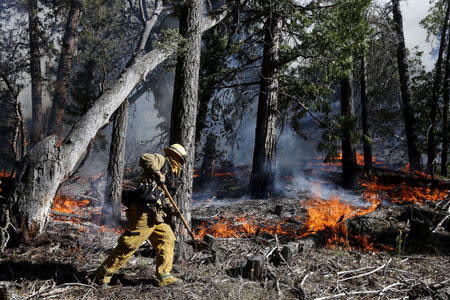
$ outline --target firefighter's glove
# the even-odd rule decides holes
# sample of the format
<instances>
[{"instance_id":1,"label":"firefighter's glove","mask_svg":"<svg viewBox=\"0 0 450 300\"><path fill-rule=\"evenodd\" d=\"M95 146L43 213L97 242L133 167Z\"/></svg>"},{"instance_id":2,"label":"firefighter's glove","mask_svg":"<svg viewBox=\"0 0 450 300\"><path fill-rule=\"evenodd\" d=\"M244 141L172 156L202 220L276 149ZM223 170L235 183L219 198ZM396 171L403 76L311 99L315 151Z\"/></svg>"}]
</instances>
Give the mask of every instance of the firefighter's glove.
<instances>
[{"instance_id":1,"label":"firefighter's glove","mask_svg":"<svg viewBox=\"0 0 450 300\"><path fill-rule=\"evenodd\" d=\"M176 216L177 214L175 208L166 200L168 199L161 199L161 209L167 214L165 215L172 216Z\"/></svg>"},{"instance_id":2,"label":"firefighter's glove","mask_svg":"<svg viewBox=\"0 0 450 300\"><path fill-rule=\"evenodd\" d=\"M166 184L165 183L166 180L165 175L160 172L155 172L155 179L158 185Z\"/></svg>"}]
</instances>

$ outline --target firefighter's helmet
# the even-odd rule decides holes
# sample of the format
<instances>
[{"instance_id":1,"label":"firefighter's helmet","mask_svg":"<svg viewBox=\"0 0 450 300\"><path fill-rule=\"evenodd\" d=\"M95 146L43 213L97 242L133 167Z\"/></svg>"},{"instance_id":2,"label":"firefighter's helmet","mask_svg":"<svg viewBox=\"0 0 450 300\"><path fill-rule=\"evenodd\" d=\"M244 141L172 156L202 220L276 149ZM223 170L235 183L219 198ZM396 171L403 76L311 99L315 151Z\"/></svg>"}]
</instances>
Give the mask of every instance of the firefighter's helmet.
<instances>
[{"instance_id":1,"label":"firefighter's helmet","mask_svg":"<svg viewBox=\"0 0 450 300\"><path fill-rule=\"evenodd\" d=\"M163 149L166 155L167 155L175 159L177 159L178 158L181 163L184 163L185 162L185 158L187 154L186 150L185 149L182 145L178 144L172 144L170 147L166 148Z\"/></svg>"}]
</instances>

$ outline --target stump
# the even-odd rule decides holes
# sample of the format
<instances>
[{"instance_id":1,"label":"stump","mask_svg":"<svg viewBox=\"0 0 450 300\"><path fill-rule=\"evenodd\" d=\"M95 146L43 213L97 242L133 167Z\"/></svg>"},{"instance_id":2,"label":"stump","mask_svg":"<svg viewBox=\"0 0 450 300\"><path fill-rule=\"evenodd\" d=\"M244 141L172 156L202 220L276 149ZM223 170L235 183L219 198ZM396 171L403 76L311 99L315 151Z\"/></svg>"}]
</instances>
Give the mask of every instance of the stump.
<instances>
[{"instance_id":1,"label":"stump","mask_svg":"<svg viewBox=\"0 0 450 300\"><path fill-rule=\"evenodd\" d=\"M274 210L274 214L280 217L281 217L283 209L283 206L281 205L276 205Z\"/></svg>"},{"instance_id":2,"label":"stump","mask_svg":"<svg viewBox=\"0 0 450 300\"><path fill-rule=\"evenodd\" d=\"M8 290L6 286L0 286L0 300L9 300L10 298L10 294L9 296Z\"/></svg>"},{"instance_id":3,"label":"stump","mask_svg":"<svg viewBox=\"0 0 450 300\"><path fill-rule=\"evenodd\" d=\"M216 250L216 240L213 236L209 234L205 234L205 236L203 238L203 242L205 245L205 250Z\"/></svg>"},{"instance_id":4,"label":"stump","mask_svg":"<svg viewBox=\"0 0 450 300\"><path fill-rule=\"evenodd\" d=\"M271 256L270 257L269 261L275 266L279 266L283 264L286 264L290 266L292 263L292 255L293 255L292 251L289 247L285 245L281 250L281 251L277 249L273 251Z\"/></svg>"},{"instance_id":5,"label":"stump","mask_svg":"<svg viewBox=\"0 0 450 300\"><path fill-rule=\"evenodd\" d=\"M242 276L247 279L256 281L260 281L264 279L266 275L265 261L265 257L262 255L256 255L248 258L245 267L244 265Z\"/></svg>"}]
</instances>

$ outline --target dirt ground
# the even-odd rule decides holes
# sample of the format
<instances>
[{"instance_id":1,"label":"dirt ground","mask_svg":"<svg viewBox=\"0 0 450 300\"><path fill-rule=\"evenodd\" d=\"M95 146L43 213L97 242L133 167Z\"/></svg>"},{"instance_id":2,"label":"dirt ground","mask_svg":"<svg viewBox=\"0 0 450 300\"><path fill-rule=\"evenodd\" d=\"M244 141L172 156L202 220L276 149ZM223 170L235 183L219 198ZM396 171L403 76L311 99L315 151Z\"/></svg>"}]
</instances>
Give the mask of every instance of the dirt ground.
<instances>
[{"instance_id":1,"label":"dirt ground","mask_svg":"<svg viewBox=\"0 0 450 300\"><path fill-rule=\"evenodd\" d=\"M104 289L85 283L84 278L93 272L113 248L119 234L90 222L75 223L51 220L45 234L32 245L6 249L0 256L0 285L8 295L5 299L450 299L450 257L437 253L401 253L397 250L373 252L339 246L327 248L311 238L300 239L293 237L270 234L265 232L229 238L219 238L215 240L214 255L207 249L196 251L187 262L175 262L174 273L185 281L181 286L160 288L154 286L152 250L145 243L138 252L114 278L112 286ZM195 204L193 212L194 226L198 227L218 216L238 219L243 216L252 217L253 223L266 225L288 219L293 219L289 225L300 228L305 216L305 208L300 206L297 198L286 198L277 200L201 201ZM259 254L267 257L266 277L261 281L253 281L242 278L242 269L248 256ZM269 261L275 251L287 245L293 254L291 265L282 262L277 266ZM283 210L280 215L274 214L275 204L282 204Z\"/></svg>"}]
</instances>

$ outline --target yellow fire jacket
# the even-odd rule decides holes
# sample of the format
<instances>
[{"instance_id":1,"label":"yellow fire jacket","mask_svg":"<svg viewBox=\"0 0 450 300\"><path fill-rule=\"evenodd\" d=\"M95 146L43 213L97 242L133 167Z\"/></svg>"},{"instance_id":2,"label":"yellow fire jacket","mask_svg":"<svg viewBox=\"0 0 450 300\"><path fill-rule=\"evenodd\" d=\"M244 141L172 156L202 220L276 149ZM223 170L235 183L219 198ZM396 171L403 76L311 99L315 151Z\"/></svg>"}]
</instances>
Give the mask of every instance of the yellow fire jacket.
<instances>
[{"instance_id":1,"label":"yellow fire jacket","mask_svg":"<svg viewBox=\"0 0 450 300\"><path fill-rule=\"evenodd\" d=\"M162 170L165 164L168 163L163 155L157 154L144 153L140 158L139 165L143 168L144 172L144 176L143 177L144 181L147 180L153 180L156 174L158 179L161 175L165 176L166 174ZM164 218L168 215L161 209L156 209L153 216L149 215L150 222L154 221L156 223L160 223L164 222Z\"/></svg>"}]
</instances>

